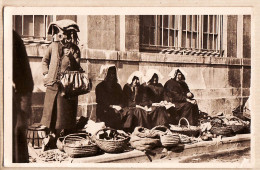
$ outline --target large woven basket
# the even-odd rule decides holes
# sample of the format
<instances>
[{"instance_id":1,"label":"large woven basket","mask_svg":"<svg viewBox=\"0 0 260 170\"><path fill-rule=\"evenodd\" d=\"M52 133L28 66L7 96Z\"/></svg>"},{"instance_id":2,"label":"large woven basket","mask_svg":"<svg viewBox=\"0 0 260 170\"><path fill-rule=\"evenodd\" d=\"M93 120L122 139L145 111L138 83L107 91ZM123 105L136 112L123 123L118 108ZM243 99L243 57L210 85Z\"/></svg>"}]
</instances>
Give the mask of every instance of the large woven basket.
<instances>
[{"instance_id":1,"label":"large woven basket","mask_svg":"<svg viewBox=\"0 0 260 170\"><path fill-rule=\"evenodd\" d=\"M87 137L90 141L91 140L88 134L84 133L74 133L76 134L71 134L66 136L63 141L63 147L65 152L71 157L84 157L96 155L97 151L98 153L98 148L96 144L94 143L89 144L91 145L77 146L73 146L72 143L73 145L76 141L80 141L87 140Z\"/></svg>"},{"instance_id":2,"label":"large woven basket","mask_svg":"<svg viewBox=\"0 0 260 170\"><path fill-rule=\"evenodd\" d=\"M103 129L99 129L101 130L97 131L94 137L94 139L98 147L102 150L109 153L119 153L124 151L127 147L127 143L128 143L130 138L128 137L124 139L118 140L113 140L109 141L111 140L98 139L97 136L98 133L103 130L103 131L108 130L115 131L117 130L109 128L105 128Z\"/></svg>"},{"instance_id":3,"label":"large woven basket","mask_svg":"<svg viewBox=\"0 0 260 170\"><path fill-rule=\"evenodd\" d=\"M200 131L200 128L196 126L190 126L190 125L187 119L183 117L179 120L179 121L178 125L169 125L171 126L170 129L171 131L182 134L189 136L194 136L194 137L199 135ZM185 127L181 126L181 121L184 120L185 120L187 124L187 127Z\"/></svg>"}]
</instances>

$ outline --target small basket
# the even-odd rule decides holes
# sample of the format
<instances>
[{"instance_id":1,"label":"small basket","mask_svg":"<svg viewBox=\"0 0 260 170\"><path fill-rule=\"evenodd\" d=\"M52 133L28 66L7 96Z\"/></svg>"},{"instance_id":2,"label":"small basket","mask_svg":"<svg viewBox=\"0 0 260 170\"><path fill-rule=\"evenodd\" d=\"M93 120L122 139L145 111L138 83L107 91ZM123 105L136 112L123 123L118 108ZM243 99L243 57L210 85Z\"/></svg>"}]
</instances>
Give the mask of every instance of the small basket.
<instances>
[{"instance_id":1,"label":"small basket","mask_svg":"<svg viewBox=\"0 0 260 170\"><path fill-rule=\"evenodd\" d=\"M109 153L118 153L122 152L127 148L127 144L129 141L130 137L125 138L125 139L109 141L109 140L98 139L97 136L98 132L107 130L115 131L117 130L109 128L105 128L103 129L99 129L101 130L97 131L94 137L94 139L98 147L102 150Z\"/></svg>"},{"instance_id":2,"label":"small basket","mask_svg":"<svg viewBox=\"0 0 260 170\"><path fill-rule=\"evenodd\" d=\"M190 125L187 119L183 117L179 120L179 121L178 125L171 125L171 131L182 134L189 136L194 136L194 137L199 135L200 131L200 128L196 126L190 126ZM182 120L185 120L187 123L187 127L181 127L181 124L180 124Z\"/></svg>"},{"instance_id":3,"label":"small basket","mask_svg":"<svg viewBox=\"0 0 260 170\"><path fill-rule=\"evenodd\" d=\"M221 127L213 126L210 130L211 133L213 134L225 136L232 136L233 131L231 126L223 126Z\"/></svg>"},{"instance_id":4,"label":"small basket","mask_svg":"<svg viewBox=\"0 0 260 170\"><path fill-rule=\"evenodd\" d=\"M180 138L178 134L163 134L165 135L161 135L160 138L160 139L162 146L167 147L172 147L178 145L179 141L180 143Z\"/></svg>"},{"instance_id":5,"label":"small basket","mask_svg":"<svg viewBox=\"0 0 260 170\"><path fill-rule=\"evenodd\" d=\"M88 134L84 133L74 133L76 134L71 134L66 136L63 141L63 144L64 150L69 156L74 158L75 157L84 157L96 155L98 151L98 148L96 144L94 143L90 144L92 145L78 146L71 146L71 144L73 144L77 141L82 141L87 139L85 138L89 138L89 140L91 140ZM82 137L83 136L85 137Z\"/></svg>"}]
</instances>

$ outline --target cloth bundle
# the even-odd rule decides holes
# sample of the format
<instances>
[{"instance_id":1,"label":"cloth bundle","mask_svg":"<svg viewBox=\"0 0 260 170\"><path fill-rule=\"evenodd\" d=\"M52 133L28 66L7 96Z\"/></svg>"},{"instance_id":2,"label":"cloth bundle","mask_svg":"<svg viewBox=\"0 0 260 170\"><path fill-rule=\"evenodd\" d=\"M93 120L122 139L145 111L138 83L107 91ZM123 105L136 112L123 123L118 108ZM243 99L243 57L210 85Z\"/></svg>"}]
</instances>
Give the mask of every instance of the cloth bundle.
<instances>
[{"instance_id":1,"label":"cloth bundle","mask_svg":"<svg viewBox=\"0 0 260 170\"><path fill-rule=\"evenodd\" d=\"M141 127L136 127L134 131L130 137L130 143L132 147L138 150L145 151L145 150L149 150L155 147L160 145L160 135L157 133L151 130Z\"/></svg>"},{"instance_id":2,"label":"cloth bundle","mask_svg":"<svg viewBox=\"0 0 260 170\"><path fill-rule=\"evenodd\" d=\"M93 135L97 134L95 133L102 129L106 128L105 123L103 122L95 122L91 120L88 120L88 121L84 128L85 128L87 133L89 133Z\"/></svg>"}]
</instances>

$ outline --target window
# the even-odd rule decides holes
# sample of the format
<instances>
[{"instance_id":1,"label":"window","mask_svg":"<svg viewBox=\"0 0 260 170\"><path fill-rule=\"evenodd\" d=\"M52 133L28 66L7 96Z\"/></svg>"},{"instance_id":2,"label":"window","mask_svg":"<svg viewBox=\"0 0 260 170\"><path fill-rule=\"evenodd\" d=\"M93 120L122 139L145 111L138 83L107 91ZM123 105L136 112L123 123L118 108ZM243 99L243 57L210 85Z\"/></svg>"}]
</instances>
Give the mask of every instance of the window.
<instances>
[{"instance_id":1,"label":"window","mask_svg":"<svg viewBox=\"0 0 260 170\"><path fill-rule=\"evenodd\" d=\"M222 56L223 51L221 46L222 38L222 16L218 15L141 15L140 18L140 51L157 52L166 52L184 54L201 55L205 55Z\"/></svg>"},{"instance_id":2,"label":"window","mask_svg":"<svg viewBox=\"0 0 260 170\"><path fill-rule=\"evenodd\" d=\"M48 26L53 20L53 16L45 15L16 15L14 16L13 17L13 26L14 30L18 32L19 36L20 34L24 41L24 42L37 41L49 42L46 40L51 40L51 36L47 35L47 30Z\"/></svg>"}]
</instances>

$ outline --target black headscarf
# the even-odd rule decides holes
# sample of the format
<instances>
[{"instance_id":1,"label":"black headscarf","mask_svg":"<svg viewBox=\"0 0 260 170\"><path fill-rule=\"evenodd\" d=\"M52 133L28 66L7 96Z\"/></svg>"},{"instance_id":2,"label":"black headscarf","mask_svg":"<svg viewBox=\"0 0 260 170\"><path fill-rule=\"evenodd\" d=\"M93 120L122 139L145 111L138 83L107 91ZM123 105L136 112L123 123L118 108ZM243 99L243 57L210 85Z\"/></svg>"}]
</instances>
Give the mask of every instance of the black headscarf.
<instances>
[{"instance_id":1,"label":"black headscarf","mask_svg":"<svg viewBox=\"0 0 260 170\"><path fill-rule=\"evenodd\" d=\"M183 73L178 69L175 71L174 78L172 79L176 80L178 73L181 73L182 77L182 79L180 80L185 81L185 77Z\"/></svg>"}]
</instances>

